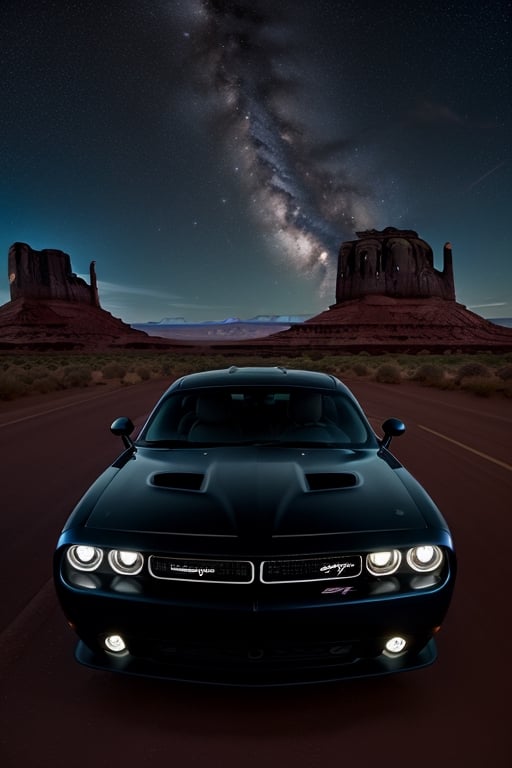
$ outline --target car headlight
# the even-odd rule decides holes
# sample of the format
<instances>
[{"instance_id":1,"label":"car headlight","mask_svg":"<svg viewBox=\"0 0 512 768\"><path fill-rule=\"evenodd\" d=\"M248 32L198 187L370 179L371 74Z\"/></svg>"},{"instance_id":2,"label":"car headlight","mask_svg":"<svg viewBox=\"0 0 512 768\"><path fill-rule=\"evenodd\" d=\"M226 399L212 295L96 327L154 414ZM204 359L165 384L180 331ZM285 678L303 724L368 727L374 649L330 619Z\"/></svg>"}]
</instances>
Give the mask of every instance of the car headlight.
<instances>
[{"instance_id":1,"label":"car headlight","mask_svg":"<svg viewBox=\"0 0 512 768\"><path fill-rule=\"evenodd\" d=\"M144 559L141 553L135 551L115 550L111 550L108 555L109 564L116 573L123 575L136 575L141 572L144 563Z\"/></svg>"},{"instance_id":2,"label":"car headlight","mask_svg":"<svg viewBox=\"0 0 512 768\"><path fill-rule=\"evenodd\" d=\"M366 558L366 565L367 569L371 574L376 576L389 575L395 572L399 567L401 560L401 554L399 550L393 549L394 550L381 551L369 553Z\"/></svg>"},{"instance_id":3,"label":"car headlight","mask_svg":"<svg viewBox=\"0 0 512 768\"><path fill-rule=\"evenodd\" d=\"M410 567L415 571L426 572L432 571L438 568L441 564L443 560L443 554L440 548L434 545L423 545L409 549L407 553L407 561Z\"/></svg>"},{"instance_id":4,"label":"car headlight","mask_svg":"<svg viewBox=\"0 0 512 768\"><path fill-rule=\"evenodd\" d=\"M69 563L75 568L82 571L95 571L99 566L103 558L103 551L98 548L86 545L72 545L67 551L67 558Z\"/></svg>"}]
</instances>

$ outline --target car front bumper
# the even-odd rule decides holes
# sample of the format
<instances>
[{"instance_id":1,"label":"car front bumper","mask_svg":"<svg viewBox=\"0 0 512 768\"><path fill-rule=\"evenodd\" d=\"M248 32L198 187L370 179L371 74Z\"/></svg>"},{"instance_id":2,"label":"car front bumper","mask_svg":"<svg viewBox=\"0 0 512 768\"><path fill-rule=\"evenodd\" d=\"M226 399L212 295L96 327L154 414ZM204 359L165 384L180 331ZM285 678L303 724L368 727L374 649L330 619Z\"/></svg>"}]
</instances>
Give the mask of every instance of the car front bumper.
<instances>
[{"instance_id":1,"label":"car front bumper","mask_svg":"<svg viewBox=\"0 0 512 768\"><path fill-rule=\"evenodd\" d=\"M135 656L128 652L124 655L117 655L99 650L93 651L81 640L76 644L75 659L83 665L100 670L177 681L218 685L255 687L301 685L338 681L352 678L371 677L418 669L432 664L437 656L435 640L431 638L422 648L391 658L380 653L366 658L355 655L350 644L328 643L315 643L298 646L236 647L187 647L165 646L154 652L152 657Z\"/></svg>"},{"instance_id":2,"label":"car front bumper","mask_svg":"<svg viewBox=\"0 0 512 768\"><path fill-rule=\"evenodd\" d=\"M69 622L79 637L75 658L81 663L97 669L159 678L217 684L254 686L302 684L389 674L421 668L432 663L437 655L433 636L441 624L449 602L452 587L448 583L443 588L427 593L369 601L272 608L253 605L252 607L174 605L71 592L66 586L60 590L60 599ZM112 634L121 636L127 649L120 653L107 651L104 640ZM407 645L401 653L390 653L384 646L394 636L405 638Z\"/></svg>"}]
</instances>

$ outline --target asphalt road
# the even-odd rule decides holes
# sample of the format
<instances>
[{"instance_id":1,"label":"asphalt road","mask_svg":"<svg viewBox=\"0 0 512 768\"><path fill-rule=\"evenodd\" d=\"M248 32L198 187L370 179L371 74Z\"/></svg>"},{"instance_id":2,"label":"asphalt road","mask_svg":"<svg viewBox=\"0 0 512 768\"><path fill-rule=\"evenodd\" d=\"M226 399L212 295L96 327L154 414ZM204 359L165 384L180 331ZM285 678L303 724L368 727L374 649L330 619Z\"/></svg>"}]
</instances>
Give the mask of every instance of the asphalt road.
<instances>
[{"instance_id":1,"label":"asphalt road","mask_svg":"<svg viewBox=\"0 0 512 768\"><path fill-rule=\"evenodd\" d=\"M387 678L291 689L222 689L119 677L82 668L73 661L74 638L57 606L51 580L51 555L61 527L73 505L95 476L115 458L121 446L107 429L115 416L128 414L139 424L166 384L156 381L115 391L91 390L0 406L1 495L0 532L0 764L5 768L136 766L224 767L281 766L335 768L425 768L451 766L498 768L510 765L510 691L512 686L510 596L507 592L512 562L512 400L491 400L406 385L379 385L355 381L350 384L376 429L387 416L402 417L408 427L405 437L393 440L392 451L425 486L450 523L458 551L459 573L453 604L438 638L439 659L428 669Z\"/></svg>"}]
</instances>

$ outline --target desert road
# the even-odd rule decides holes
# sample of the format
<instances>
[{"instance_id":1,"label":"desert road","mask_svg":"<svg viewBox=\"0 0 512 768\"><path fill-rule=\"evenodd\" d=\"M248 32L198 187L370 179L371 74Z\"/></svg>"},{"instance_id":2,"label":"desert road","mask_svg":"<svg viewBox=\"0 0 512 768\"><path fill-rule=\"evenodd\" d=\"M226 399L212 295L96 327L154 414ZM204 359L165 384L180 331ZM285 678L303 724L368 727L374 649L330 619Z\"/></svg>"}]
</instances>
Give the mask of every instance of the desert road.
<instances>
[{"instance_id":1,"label":"desert road","mask_svg":"<svg viewBox=\"0 0 512 768\"><path fill-rule=\"evenodd\" d=\"M389 415L404 419L408 432L392 443L391 450L422 483L443 512L454 535L460 567L453 602L437 641L439 658L430 668L393 677L297 688L263 689L213 688L114 676L83 668L73 660L74 638L58 608L51 580L52 552L61 528L72 507L96 475L121 452L121 442L110 434L109 426L114 417L127 414L139 425L167 383L154 381L112 391L99 388L0 405L1 496L0 509L0 764L4 768L83 768L163 766L241 768L287 766L298 768L426 768L450 766L501 768L510 765L511 745L512 636L511 599L507 588L512 579L512 400L491 399L406 385L380 385L358 380L348 381L376 430Z\"/></svg>"}]
</instances>

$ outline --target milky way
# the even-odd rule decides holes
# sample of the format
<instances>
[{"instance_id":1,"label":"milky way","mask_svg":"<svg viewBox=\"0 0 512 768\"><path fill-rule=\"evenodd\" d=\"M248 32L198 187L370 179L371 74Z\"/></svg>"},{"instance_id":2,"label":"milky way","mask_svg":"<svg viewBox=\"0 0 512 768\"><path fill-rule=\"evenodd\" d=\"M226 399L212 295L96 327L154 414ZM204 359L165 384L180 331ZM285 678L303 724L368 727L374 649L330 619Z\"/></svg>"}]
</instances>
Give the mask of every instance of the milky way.
<instances>
[{"instance_id":1,"label":"milky way","mask_svg":"<svg viewBox=\"0 0 512 768\"><path fill-rule=\"evenodd\" d=\"M354 231L374 225L374 207L369 189L354 180L349 141L339 137L327 141L297 117L304 94L308 60L297 48L301 33L293 14L293 3L278 6L271 2L225 2L221 0L195 0L181 7L175 6L175 20L184 39L191 85L199 92L202 115L215 126L230 166L239 178L252 214L274 238L279 249L299 272L323 275L330 286L332 268L342 239L353 236Z\"/></svg>"}]
</instances>

